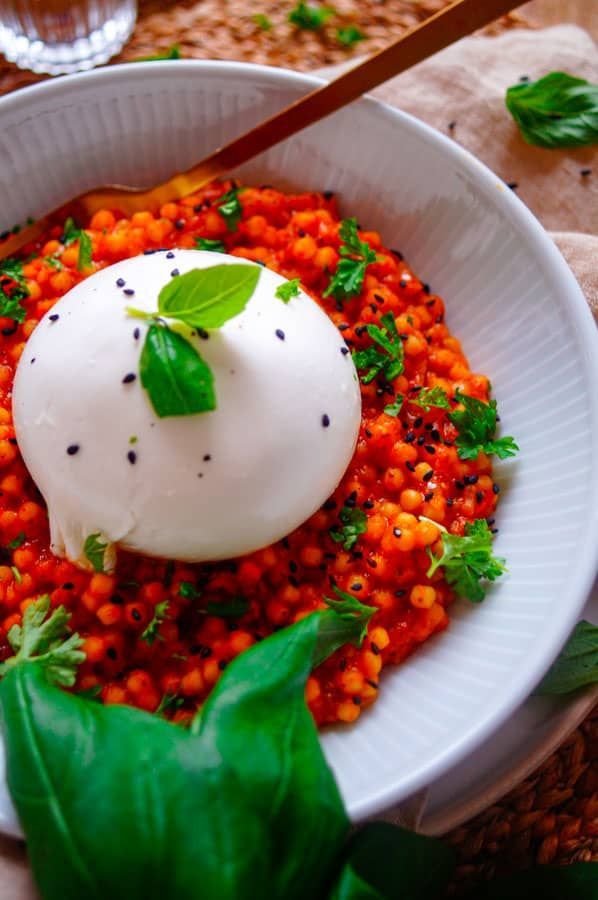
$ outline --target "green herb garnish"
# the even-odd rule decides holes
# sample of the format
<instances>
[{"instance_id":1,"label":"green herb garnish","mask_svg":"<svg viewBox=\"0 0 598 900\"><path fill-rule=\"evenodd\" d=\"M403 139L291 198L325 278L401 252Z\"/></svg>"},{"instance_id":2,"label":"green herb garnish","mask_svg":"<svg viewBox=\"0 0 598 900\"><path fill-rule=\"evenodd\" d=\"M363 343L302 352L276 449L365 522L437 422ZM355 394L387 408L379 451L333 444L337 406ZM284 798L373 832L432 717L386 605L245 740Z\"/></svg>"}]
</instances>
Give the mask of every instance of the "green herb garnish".
<instances>
[{"instance_id":1,"label":"green herb garnish","mask_svg":"<svg viewBox=\"0 0 598 900\"><path fill-rule=\"evenodd\" d=\"M162 53L137 58L132 61L135 62L146 62L151 61L174 60L178 60L182 58L179 44L174 44Z\"/></svg>"},{"instance_id":2,"label":"green herb garnish","mask_svg":"<svg viewBox=\"0 0 598 900\"><path fill-rule=\"evenodd\" d=\"M281 299L284 303L288 303L292 297L298 296L300 293L300 286L301 282L299 278L294 278L280 285L276 289L275 294L276 298Z\"/></svg>"},{"instance_id":3,"label":"green herb garnish","mask_svg":"<svg viewBox=\"0 0 598 900\"><path fill-rule=\"evenodd\" d=\"M455 410L449 414L449 418L456 426L459 432L456 442L459 457L466 460L471 459L476 459L479 453L483 452L488 455L496 455L500 460L515 456L519 448L513 437L508 436L503 438L495 439L497 423L497 405L495 400L485 403L479 399L457 392L455 398L457 402L463 405L463 410Z\"/></svg>"},{"instance_id":4,"label":"green herb garnish","mask_svg":"<svg viewBox=\"0 0 598 900\"><path fill-rule=\"evenodd\" d=\"M590 684L598 683L598 627L583 619L577 625L558 658L549 670L537 689L537 693L544 694L563 694L571 692Z\"/></svg>"},{"instance_id":5,"label":"green herb garnish","mask_svg":"<svg viewBox=\"0 0 598 900\"><path fill-rule=\"evenodd\" d=\"M7 549L14 550L20 548L25 541L26 537L25 533L22 531L17 534L17 536L7 544Z\"/></svg>"},{"instance_id":6,"label":"green herb garnish","mask_svg":"<svg viewBox=\"0 0 598 900\"><path fill-rule=\"evenodd\" d=\"M222 241L215 239L210 239L199 237L195 240L196 249L201 250L214 252L225 253L226 249L224 244Z\"/></svg>"},{"instance_id":7,"label":"green herb garnish","mask_svg":"<svg viewBox=\"0 0 598 900\"><path fill-rule=\"evenodd\" d=\"M17 584L21 584L23 580L20 572L18 568L14 565L10 567L10 568L13 575L14 579Z\"/></svg>"},{"instance_id":8,"label":"green herb garnish","mask_svg":"<svg viewBox=\"0 0 598 900\"><path fill-rule=\"evenodd\" d=\"M404 399L402 395L398 395L393 402L394 403L389 404L384 407L384 413L390 416L395 418L399 415L403 405Z\"/></svg>"},{"instance_id":9,"label":"green herb garnish","mask_svg":"<svg viewBox=\"0 0 598 900\"><path fill-rule=\"evenodd\" d=\"M105 571L104 567L105 555L108 545L108 543L101 540L102 536L100 532L89 535L86 539L84 545L84 554L93 567L94 571L101 573Z\"/></svg>"},{"instance_id":10,"label":"green herb garnish","mask_svg":"<svg viewBox=\"0 0 598 900\"><path fill-rule=\"evenodd\" d=\"M333 9L329 7L312 5L300 0L290 12L288 16L288 20L299 28L305 30L315 31L320 30L334 13Z\"/></svg>"},{"instance_id":11,"label":"green herb garnish","mask_svg":"<svg viewBox=\"0 0 598 900\"><path fill-rule=\"evenodd\" d=\"M520 129L523 138L530 144L550 149L585 146L598 143L598 86L562 72L553 72L534 82L523 82L508 88L506 95L506 105Z\"/></svg>"},{"instance_id":12,"label":"green herb garnish","mask_svg":"<svg viewBox=\"0 0 598 900\"><path fill-rule=\"evenodd\" d=\"M198 590L192 582L182 581L179 586L179 595L187 599L196 599L201 596L201 591Z\"/></svg>"},{"instance_id":13,"label":"green herb garnish","mask_svg":"<svg viewBox=\"0 0 598 900\"><path fill-rule=\"evenodd\" d=\"M21 261L14 258L8 258L0 262L0 317L9 318L16 322L24 322L26 311L20 302L29 296L23 272L23 265ZM14 282L8 293L6 280Z\"/></svg>"},{"instance_id":14,"label":"green herb garnish","mask_svg":"<svg viewBox=\"0 0 598 900\"><path fill-rule=\"evenodd\" d=\"M233 187L216 201L216 207L224 219L228 230L233 231L236 229L242 217L242 208L238 198L239 191L237 187Z\"/></svg>"},{"instance_id":15,"label":"green herb garnish","mask_svg":"<svg viewBox=\"0 0 598 900\"><path fill-rule=\"evenodd\" d=\"M323 598L328 607L334 611L340 618L346 622L350 622L355 631L356 637L356 643L361 644L367 634L367 627L372 616L378 611L376 607L372 607L362 603L354 596L334 586L333 591L339 599Z\"/></svg>"},{"instance_id":16,"label":"green herb garnish","mask_svg":"<svg viewBox=\"0 0 598 900\"><path fill-rule=\"evenodd\" d=\"M368 348L353 352L352 356L356 368L365 373L361 376L361 380L365 385L374 380L378 375L382 375L389 384L404 371L404 352L402 342L398 334L394 317L392 313L386 313L380 320L383 327L372 325L367 325L367 332L374 343Z\"/></svg>"},{"instance_id":17,"label":"green herb garnish","mask_svg":"<svg viewBox=\"0 0 598 900\"><path fill-rule=\"evenodd\" d=\"M338 28L336 34L338 42L343 46L348 47L352 47L357 43L365 39L366 35L353 25L350 26Z\"/></svg>"},{"instance_id":18,"label":"green herb garnish","mask_svg":"<svg viewBox=\"0 0 598 900\"><path fill-rule=\"evenodd\" d=\"M73 218L69 217L65 222L63 236L63 242L64 246L68 246L77 241L79 242L77 268L79 271L83 271L91 266L92 262L92 244L91 239L85 231L77 226Z\"/></svg>"},{"instance_id":19,"label":"green herb garnish","mask_svg":"<svg viewBox=\"0 0 598 900\"><path fill-rule=\"evenodd\" d=\"M376 254L367 242L361 240L358 235L356 218L342 220L339 230L342 243L338 251L343 258L339 261L335 272L323 296L333 295L337 300L344 300L360 294L362 289L367 266L376 261Z\"/></svg>"},{"instance_id":20,"label":"green herb garnish","mask_svg":"<svg viewBox=\"0 0 598 900\"><path fill-rule=\"evenodd\" d=\"M351 550L355 545L360 535L366 531L367 525L367 517L364 511L356 507L351 508L344 505L340 511L339 517L341 525L337 528L330 529L329 534L333 541L341 544L345 550Z\"/></svg>"},{"instance_id":21,"label":"green herb garnish","mask_svg":"<svg viewBox=\"0 0 598 900\"><path fill-rule=\"evenodd\" d=\"M101 702L101 696L102 690L101 685L94 685L93 687L85 689L80 690L76 692L76 696L82 699L90 701Z\"/></svg>"},{"instance_id":22,"label":"green herb garnish","mask_svg":"<svg viewBox=\"0 0 598 900\"><path fill-rule=\"evenodd\" d=\"M423 388L415 397L411 398L409 402L422 408L427 412L433 407L443 409L450 410L451 406L446 392L441 387L434 387L432 388Z\"/></svg>"},{"instance_id":23,"label":"green herb garnish","mask_svg":"<svg viewBox=\"0 0 598 900\"><path fill-rule=\"evenodd\" d=\"M173 712L181 708L184 704L184 698L176 695L165 693L162 698L159 705L155 712L155 715L164 717L167 712Z\"/></svg>"},{"instance_id":24,"label":"green herb garnish","mask_svg":"<svg viewBox=\"0 0 598 900\"><path fill-rule=\"evenodd\" d=\"M70 688L75 682L78 665L86 659L85 655L80 649L84 642L77 634L70 634L67 627L71 615L62 607L57 608L48 616L50 609L50 595L43 595L28 606L23 615L22 625L13 625L7 634L8 641L15 655L0 664L0 678L5 676L9 671L25 662L35 662L43 668L47 678L54 684Z\"/></svg>"},{"instance_id":25,"label":"green herb garnish","mask_svg":"<svg viewBox=\"0 0 598 900\"><path fill-rule=\"evenodd\" d=\"M156 604L152 619L142 633L140 637L144 641L151 647L156 639L162 639L159 633L159 627L168 618L169 601L165 600Z\"/></svg>"},{"instance_id":26,"label":"green herb garnish","mask_svg":"<svg viewBox=\"0 0 598 900\"><path fill-rule=\"evenodd\" d=\"M432 577L439 567L443 567L446 580L459 596L464 597L474 602L481 602L485 596L485 590L481 582L486 581L493 582L506 571L505 560L492 555L492 534L485 519L479 519L466 525L464 536L454 535L448 532L442 532L442 554L436 558L429 550L431 564L426 574L428 578Z\"/></svg>"},{"instance_id":27,"label":"green herb garnish","mask_svg":"<svg viewBox=\"0 0 598 900\"><path fill-rule=\"evenodd\" d=\"M252 16L252 21L263 31L270 31L272 28L272 23L270 19L267 15L261 13L257 13Z\"/></svg>"},{"instance_id":28,"label":"green herb garnish","mask_svg":"<svg viewBox=\"0 0 598 900\"><path fill-rule=\"evenodd\" d=\"M160 317L175 319L190 327L204 330L219 328L232 318L242 312L253 294L261 273L260 266L246 264L233 265L220 265L194 270L174 278L163 287L159 295L157 312L149 313L133 308L128 308L129 314L150 321L140 359L140 378L156 413L160 418L201 413L217 408L211 369L192 344L182 334L168 327Z\"/></svg>"}]
</instances>

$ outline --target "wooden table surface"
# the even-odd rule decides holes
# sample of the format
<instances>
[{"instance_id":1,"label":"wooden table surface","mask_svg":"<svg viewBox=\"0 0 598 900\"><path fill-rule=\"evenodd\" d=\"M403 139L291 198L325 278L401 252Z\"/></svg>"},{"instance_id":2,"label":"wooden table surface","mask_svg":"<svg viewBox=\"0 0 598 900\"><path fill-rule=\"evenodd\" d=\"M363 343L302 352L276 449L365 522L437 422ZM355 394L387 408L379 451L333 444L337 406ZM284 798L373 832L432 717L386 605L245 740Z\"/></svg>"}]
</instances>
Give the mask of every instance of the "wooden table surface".
<instances>
[{"instance_id":1,"label":"wooden table surface","mask_svg":"<svg viewBox=\"0 0 598 900\"><path fill-rule=\"evenodd\" d=\"M571 22L586 28L598 40L598 0L534 0L522 6L521 11L539 24L544 25L560 24L564 22Z\"/></svg>"}]
</instances>

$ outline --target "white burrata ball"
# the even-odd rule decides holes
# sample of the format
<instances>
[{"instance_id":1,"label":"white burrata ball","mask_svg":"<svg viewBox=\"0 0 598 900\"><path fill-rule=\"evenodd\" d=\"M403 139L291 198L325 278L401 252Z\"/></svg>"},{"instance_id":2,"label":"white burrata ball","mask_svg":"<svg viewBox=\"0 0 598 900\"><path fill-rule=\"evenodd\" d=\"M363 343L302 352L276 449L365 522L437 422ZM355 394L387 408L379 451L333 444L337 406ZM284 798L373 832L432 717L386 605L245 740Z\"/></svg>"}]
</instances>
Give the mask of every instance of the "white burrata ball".
<instances>
[{"instance_id":1,"label":"white burrata ball","mask_svg":"<svg viewBox=\"0 0 598 900\"><path fill-rule=\"evenodd\" d=\"M203 337L177 322L176 327L193 345L213 371L217 409L199 414L158 418L139 377L140 357L149 322L129 316L127 305L149 312L157 310L159 291L176 274L216 265L246 263L235 257L203 251L178 250L134 257L101 270L70 290L41 321L26 344L15 377L13 407L17 440L26 465L48 505L53 552L89 569L83 546L90 535L97 534L109 545L105 560L108 567L114 564L114 545L152 556L188 561L218 560L245 554L282 538L313 514L337 486L354 452L361 412L359 384L352 359L336 327L314 301L302 291L285 304L274 292L286 279L263 267L255 292L243 312Z\"/></svg>"}]
</instances>

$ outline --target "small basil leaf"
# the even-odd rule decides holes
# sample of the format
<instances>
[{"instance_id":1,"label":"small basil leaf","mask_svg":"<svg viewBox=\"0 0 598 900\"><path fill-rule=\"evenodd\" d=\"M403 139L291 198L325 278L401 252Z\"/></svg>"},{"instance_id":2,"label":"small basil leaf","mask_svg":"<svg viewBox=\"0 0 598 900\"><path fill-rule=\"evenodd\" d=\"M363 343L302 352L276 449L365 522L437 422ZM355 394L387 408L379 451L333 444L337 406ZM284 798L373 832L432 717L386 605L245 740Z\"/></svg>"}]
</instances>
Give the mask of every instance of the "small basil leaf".
<instances>
[{"instance_id":1,"label":"small basil leaf","mask_svg":"<svg viewBox=\"0 0 598 900\"><path fill-rule=\"evenodd\" d=\"M578 623L562 651L538 687L537 694L565 694L590 684L598 683L598 627L585 620Z\"/></svg>"},{"instance_id":2,"label":"small basil leaf","mask_svg":"<svg viewBox=\"0 0 598 900\"><path fill-rule=\"evenodd\" d=\"M147 393L157 415L161 418L199 413L214 410L216 406L212 373L209 367L192 345L181 335L161 324L152 324L148 329L140 360L140 372L141 382Z\"/></svg>"},{"instance_id":3,"label":"small basil leaf","mask_svg":"<svg viewBox=\"0 0 598 900\"><path fill-rule=\"evenodd\" d=\"M173 278L160 292L158 300L158 308L161 315L180 320L193 327L208 329L221 327L230 319L242 312L254 292L261 273L261 268L256 265L215 265L204 269L195 269L183 275Z\"/></svg>"},{"instance_id":4,"label":"small basil leaf","mask_svg":"<svg viewBox=\"0 0 598 900\"><path fill-rule=\"evenodd\" d=\"M563 72L553 72L536 81L521 83L508 88L505 101L508 108L519 127L523 137L528 143L550 149L584 146L598 143L598 86Z\"/></svg>"},{"instance_id":5,"label":"small basil leaf","mask_svg":"<svg viewBox=\"0 0 598 900\"><path fill-rule=\"evenodd\" d=\"M366 826L352 837L345 852L345 862L329 900L429 900L442 896L454 868L454 854L448 845L441 841L420 835L386 823L374 822Z\"/></svg>"}]
</instances>

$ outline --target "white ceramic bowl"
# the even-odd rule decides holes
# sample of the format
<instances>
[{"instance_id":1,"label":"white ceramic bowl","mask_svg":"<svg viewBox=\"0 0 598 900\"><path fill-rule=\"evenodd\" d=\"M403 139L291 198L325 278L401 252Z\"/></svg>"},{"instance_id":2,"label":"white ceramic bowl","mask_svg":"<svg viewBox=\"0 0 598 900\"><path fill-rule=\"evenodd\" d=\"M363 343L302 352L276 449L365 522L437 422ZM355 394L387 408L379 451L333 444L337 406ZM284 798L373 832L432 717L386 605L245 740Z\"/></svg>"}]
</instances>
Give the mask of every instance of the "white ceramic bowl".
<instances>
[{"instance_id":1,"label":"white ceramic bowl","mask_svg":"<svg viewBox=\"0 0 598 900\"><path fill-rule=\"evenodd\" d=\"M380 699L354 726L327 731L323 742L352 817L361 818L401 800L472 753L529 694L558 651L579 615L596 571L598 540L598 399L598 356L594 323L575 280L544 230L504 183L458 145L413 118L365 98L246 165L239 174L247 181L337 191L343 212L356 215L365 226L379 229L387 245L400 248L417 273L447 300L449 326L461 340L475 368L491 375L505 433L515 435L522 449L516 461L496 464L497 479L503 488L496 551L508 559L509 573L479 607L461 601L452 608L452 626L399 668L385 672ZM0 99L0 229L36 215L93 186L109 182L150 184L192 164L205 154L319 83L315 78L279 70L234 63L181 61L113 67L42 84ZM0 801L0 827L12 828L7 797Z\"/></svg>"}]
</instances>

